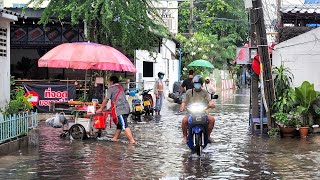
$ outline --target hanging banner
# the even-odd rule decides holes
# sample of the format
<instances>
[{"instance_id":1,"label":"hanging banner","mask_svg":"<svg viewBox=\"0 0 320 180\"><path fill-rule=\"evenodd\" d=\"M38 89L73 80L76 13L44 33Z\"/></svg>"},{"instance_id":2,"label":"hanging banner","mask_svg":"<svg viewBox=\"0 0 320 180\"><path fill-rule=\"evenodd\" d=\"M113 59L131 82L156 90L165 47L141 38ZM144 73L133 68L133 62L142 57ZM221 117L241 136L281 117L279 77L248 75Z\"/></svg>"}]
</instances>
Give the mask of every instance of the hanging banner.
<instances>
[{"instance_id":1,"label":"hanging banner","mask_svg":"<svg viewBox=\"0 0 320 180\"><path fill-rule=\"evenodd\" d=\"M260 74L260 83L261 93L262 99L266 112L269 112L269 110L266 99L265 94L264 82L263 71L263 67L261 63L260 64L260 71L261 69Z\"/></svg>"},{"instance_id":2,"label":"hanging banner","mask_svg":"<svg viewBox=\"0 0 320 180\"><path fill-rule=\"evenodd\" d=\"M32 103L32 105L37 107L39 113L40 112L49 112L49 106L51 102L67 102L76 98L76 86L73 84L65 85L67 84L31 84L23 83L23 85L26 91L26 97L29 97L28 101Z\"/></svg>"}]
</instances>

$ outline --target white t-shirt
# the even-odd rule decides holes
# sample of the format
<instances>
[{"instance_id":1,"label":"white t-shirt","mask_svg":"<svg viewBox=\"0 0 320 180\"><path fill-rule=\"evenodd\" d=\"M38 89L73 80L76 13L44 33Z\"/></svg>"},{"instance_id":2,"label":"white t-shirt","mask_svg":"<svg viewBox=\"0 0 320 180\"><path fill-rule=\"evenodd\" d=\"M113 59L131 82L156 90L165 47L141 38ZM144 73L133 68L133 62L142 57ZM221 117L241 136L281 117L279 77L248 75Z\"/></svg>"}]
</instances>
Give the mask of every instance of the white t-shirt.
<instances>
[{"instance_id":1,"label":"white t-shirt","mask_svg":"<svg viewBox=\"0 0 320 180\"><path fill-rule=\"evenodd\" d=\"M215 87L214 89L213 85L204 83L202 88L210 94L215 94Z\"/></svg>"}]
</instances>

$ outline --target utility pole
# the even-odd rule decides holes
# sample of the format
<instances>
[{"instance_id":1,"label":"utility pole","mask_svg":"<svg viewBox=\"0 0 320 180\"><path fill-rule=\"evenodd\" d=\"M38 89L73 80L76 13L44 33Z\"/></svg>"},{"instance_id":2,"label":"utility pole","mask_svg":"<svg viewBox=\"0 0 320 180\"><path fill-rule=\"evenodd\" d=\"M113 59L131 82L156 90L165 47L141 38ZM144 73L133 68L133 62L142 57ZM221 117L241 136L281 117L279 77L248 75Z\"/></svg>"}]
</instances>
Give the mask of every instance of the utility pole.
<instances>
[{"instance_id":1,"label":"utility pole","mask_svg":"<svg viewBox=\"0 0 320 180\"><path fill-rule=\"evenodd\" d=\"M253 119L255 119L259 118L259 89L258 85L259 77L256 73L253 72L251 75L250 97L250 108L251 120L252 133L254 130ZM256 39L255 24L254 24L257 20L256 18L255 20L254 12L253 8L250 8L249 17L250 15L250 47L255 47L257 46Z\"/></svg>"},{"instance_id":2,"label":"utility pole","mask_svg":"<svg viewBox=\"0 0 320 180\"><path fill-rule=\"evenodd\" d=\"M190 13L189 28L189 34L192 35L193 33L193 7L194 9L193 4L193 0L190 0Z\"/></svg>"},{"instance_id":3,"label":"utility pole","mask_svg":"<svg viewBox=\"0 0 320 180\"><path fill-rule=\"evenodd\" d=\"M277 0L277 29L278 33L276 37L276 40L279 44L280 42L279 28L283 27L282 26L281 18L281 14L280 10L281 8L282 2L281 0Z\"/></svg>"},{"instance_id":4,"label":"utility pole","mask_svg":"<svg viewBox=\"0 0 320 180\"><path fill-rule=\"evenodd\" d=\"M266 108L268 123L268 128L276 127L275 126L275 122L272 120L271 115L271 107L273 102L275 98L273 81L272 76L271 63L269 59L268 47L267 43L266 30L264 20L263 8L261 0L253 0L253 13L255 21L255 30L257 37L258 52L260 56L260 60L262 64L263 68L263 74L264 80L263 78L265 97L264 97L266 101L267 107L264 108Z\"/></svg>"}]
</instances>

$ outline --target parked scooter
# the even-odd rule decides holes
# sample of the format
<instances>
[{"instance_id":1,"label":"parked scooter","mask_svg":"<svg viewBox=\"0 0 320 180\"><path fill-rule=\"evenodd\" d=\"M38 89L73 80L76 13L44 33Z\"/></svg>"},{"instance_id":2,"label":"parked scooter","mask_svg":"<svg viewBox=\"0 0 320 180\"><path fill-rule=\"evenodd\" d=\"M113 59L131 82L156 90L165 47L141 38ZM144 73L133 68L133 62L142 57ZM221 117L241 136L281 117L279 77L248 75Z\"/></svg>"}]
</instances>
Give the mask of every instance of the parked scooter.
<instances>
[{"instance_id":1,"label":"parked scooter","mask_svg":"<svg viewBox=\"0 0 320 180\"><path fill-rule=\"evenodd\" d=\"M202 154L202 150L206 147L209 141L208 136L208 128L209 122L208 117L206 113L207 105L202 103L193 103L187 107L188 113L188 130L187 143L190 149L198 155L200 156ZM213 99L217 99L219 95L215 95Z\"/></svg>"},{"instance_id":2,"label":"parked scooter","mask_svg":"<svg viewBox=\"0 0 320 180\"><path fill-rule=\"evenodd\" d=\"M172 93L169 93L169 98L172 98L173 99L175 103L181 104L182 103L182 99L184 94L184 91L180 96L180 90L182 89L180 89L182 82L180 82L176 81L176 83L175 81L173 85L173 89Z\"/></svg>"},{"instance_id":3,"label":"parked scooter","mask_svg":"<svg viewBox=\"0 0 320 180\"><path fill-rule=\"evenodd\" d=\"M136 95L139 91L135 89L133 90L129 90L127 93L129 96L134 97L136 98L132 99L132 110L131 114L132 114L134 120L137 121L141 121L141 115L144 114L141 98L140 100Z\"/></svg>"},{"instance_id":4,"label":"parked scooter","mask_svg":"<svg viewBox=\"0 0 320 180\"><path fill-rule=\"evenodd\" d=\"M153 89L149 89L147 90L143 90L141 94L142 96L143 103L145 115L150 116L148 115L152 115L153 117L154 111L154 103L152 95L149 92Z\"/></svg>"}]
</instances>

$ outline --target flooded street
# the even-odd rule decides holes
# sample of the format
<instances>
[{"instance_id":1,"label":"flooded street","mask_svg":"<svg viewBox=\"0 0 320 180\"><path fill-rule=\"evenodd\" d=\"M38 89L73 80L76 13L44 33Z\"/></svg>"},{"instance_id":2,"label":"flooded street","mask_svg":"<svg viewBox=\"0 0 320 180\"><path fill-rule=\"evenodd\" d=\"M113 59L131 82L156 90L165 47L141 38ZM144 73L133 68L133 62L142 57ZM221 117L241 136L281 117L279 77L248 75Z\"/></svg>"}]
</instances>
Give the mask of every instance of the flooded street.
<instances>
[{"instance_id":1,"label":"flooded street","mask_svg":"<svg viewBox=\"0 0 320 180\"><path fill-rule=\"evenodd\" d=\"M59 139L60 130L45 126L43 121L40 125L40 144L38 148L31 148L0 158L0 179L106 179L216 179L320 179L320 162L319 151L320 137L313 135L306 141L298 138L272 139L258 136L254 136L250 133L248 121L249 111L249 90L243 90L238 92L226 91L220 94L216 103L217 107L214 111L216 122L212 135L215 142L207 146L202 157L192 155L187 145L182 145L181 119L184 115L176 115L180 105L173 103L170 99L166 99L166 103L161 117L145 119L143 123L136 123L131 120L129 125L137 142L134 146L126 143L126 137L122 133L120 142L112 142L105 140L96 140L74 141ZM107 138L113 136L115 125L112 129L108 128L106 134Z\"/></svg>"}]
</instances>

